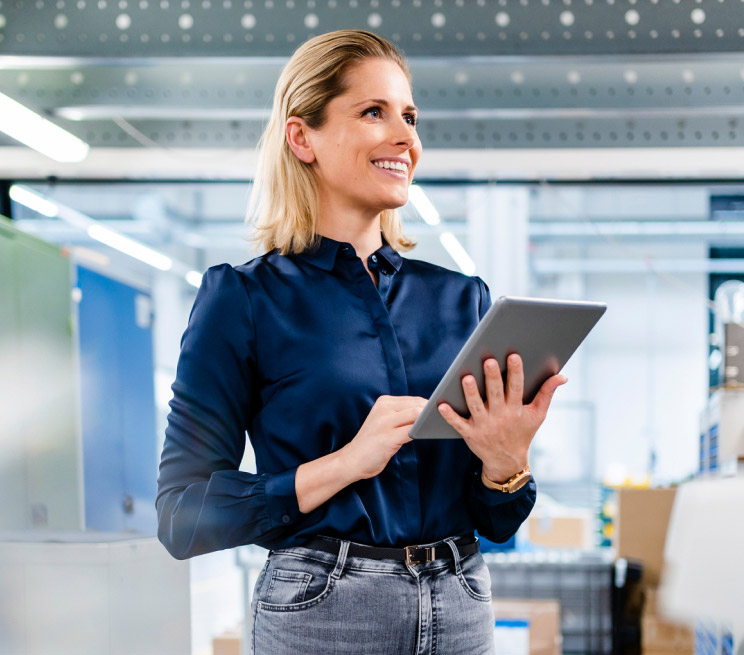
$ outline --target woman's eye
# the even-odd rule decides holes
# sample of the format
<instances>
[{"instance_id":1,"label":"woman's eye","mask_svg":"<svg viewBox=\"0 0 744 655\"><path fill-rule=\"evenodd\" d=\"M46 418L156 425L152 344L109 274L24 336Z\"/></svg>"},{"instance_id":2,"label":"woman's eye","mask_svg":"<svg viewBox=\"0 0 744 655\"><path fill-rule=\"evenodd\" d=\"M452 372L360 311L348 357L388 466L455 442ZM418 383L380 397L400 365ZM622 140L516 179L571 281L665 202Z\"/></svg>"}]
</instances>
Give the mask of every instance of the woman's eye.
<instances>
[{"instance_id":1,"label":"woman's eye","mask_svg":"<svg viewBox=\"0 0 744 655\"><path fill-rule=\"evenodd\" d=\"M363 115L369 115L373 117L373 118L377 118L379 117L381 112L379 108L380 107L373 107L366 109L363 113Z\"/></svg>"},{"instance_id":2,"label":"woman's eye","mask_svg":"<svg viewBox=\"0 0 744 655\"><path fill-rule=\"evenodd\" d=\"M405 118L409 124L413 127L417 125L418 120L417 116L412 114L409 114L405 116Z\"/></svg>"}]
</instances>

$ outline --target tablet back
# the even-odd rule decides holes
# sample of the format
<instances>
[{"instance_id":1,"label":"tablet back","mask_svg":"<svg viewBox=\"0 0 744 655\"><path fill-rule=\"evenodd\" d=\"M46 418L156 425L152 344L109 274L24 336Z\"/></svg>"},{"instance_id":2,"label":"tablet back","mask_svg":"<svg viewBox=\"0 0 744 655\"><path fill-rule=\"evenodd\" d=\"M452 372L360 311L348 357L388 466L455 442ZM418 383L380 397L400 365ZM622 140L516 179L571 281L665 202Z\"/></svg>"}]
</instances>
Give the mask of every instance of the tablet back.
<instances>
[{"instance_id":1,"label":"tablet back","mask_svg":"<svg viewBox=\"0 0 744 655\"><path fill-rule=\"evenodd\" d=\"M444 420L437 409L439 403L446 402L465 418L470 416L460 381L469 373L475 377L481 396L485 399L483 362L491 356L496 359L504 376L506 371L506 357L515 352L522 356L525 378L523 402L528 403L532 401L546 379L559 372L605 311L606 305L601 303L509 297L500 297L494 303L475 329L434 391L427 404L409 432L411 438L460 438L459 434Z\"/></svg>"}]
</instances>

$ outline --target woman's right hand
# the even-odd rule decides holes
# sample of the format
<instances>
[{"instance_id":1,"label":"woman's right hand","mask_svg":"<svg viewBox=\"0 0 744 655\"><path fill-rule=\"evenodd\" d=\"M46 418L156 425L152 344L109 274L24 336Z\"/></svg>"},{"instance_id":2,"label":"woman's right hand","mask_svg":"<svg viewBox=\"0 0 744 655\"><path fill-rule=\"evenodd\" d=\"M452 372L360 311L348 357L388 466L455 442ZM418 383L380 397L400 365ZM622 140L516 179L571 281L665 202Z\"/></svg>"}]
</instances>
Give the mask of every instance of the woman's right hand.
<instances>
[{"instance_id":1,"label":"woman's right hand","mask_svg":"<svg viewBox=\"0 0 744 655\"><path fill-rule=\"evenodd\" d=\"M402 445L413 440L408 435L409 430L423 409L427 401L425 398L409 396L389 396L385 395L378 398L354 439L341 449L346 464L356 479L367 479L375 476L382 472L389 461Z\"/></svg>"}]
</instances>

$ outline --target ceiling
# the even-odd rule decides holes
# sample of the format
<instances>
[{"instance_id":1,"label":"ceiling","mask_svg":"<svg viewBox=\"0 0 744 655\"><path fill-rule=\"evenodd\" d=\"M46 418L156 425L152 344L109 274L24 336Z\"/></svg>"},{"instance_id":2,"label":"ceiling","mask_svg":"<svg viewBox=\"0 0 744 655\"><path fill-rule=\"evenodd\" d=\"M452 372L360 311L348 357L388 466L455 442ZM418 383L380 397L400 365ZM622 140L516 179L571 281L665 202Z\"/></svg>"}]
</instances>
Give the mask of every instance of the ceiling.
<instances>
[{"instance_id":1,"label":"ceiling","mask_svg":"<svg viewBox=\"0 0 744 655\"><path fill-rule=\"evenodd\" d=\"M46 177L184 177L250 178L255 164L254 149L270 107L273 87L283 64L298 44L315 34L347 26L372 29L396 43L410 59L414 82L414 97L421 110L420 134L427 153L419 170L430 177L648 177L742 177L744 171L744 4L741 0L384 0L200 0L34 0L0 0L0 91L42 113L93 146L86 163L58 165L0 135L0 176L32 179Z\"/></svg>"}]
</instances>

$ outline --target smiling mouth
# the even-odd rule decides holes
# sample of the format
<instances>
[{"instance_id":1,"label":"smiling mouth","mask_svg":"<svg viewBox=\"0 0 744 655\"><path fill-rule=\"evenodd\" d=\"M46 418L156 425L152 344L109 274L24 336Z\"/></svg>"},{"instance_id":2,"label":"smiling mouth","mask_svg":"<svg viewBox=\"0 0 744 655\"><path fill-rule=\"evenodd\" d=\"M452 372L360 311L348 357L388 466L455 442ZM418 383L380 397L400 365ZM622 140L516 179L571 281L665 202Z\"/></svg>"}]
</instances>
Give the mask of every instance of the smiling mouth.
<instances>
[{"instance_id":1,"label":"smiling mouth","mask_svg":"<svg viewBox=\"0 0 744 655\"><path fill-rule=\"evenodd\" d=\"M371 163L378 168L388 171L392 173L407 177L409 168L406 163L386 160L378 160Z\"/></svg>"}]
</instances>

